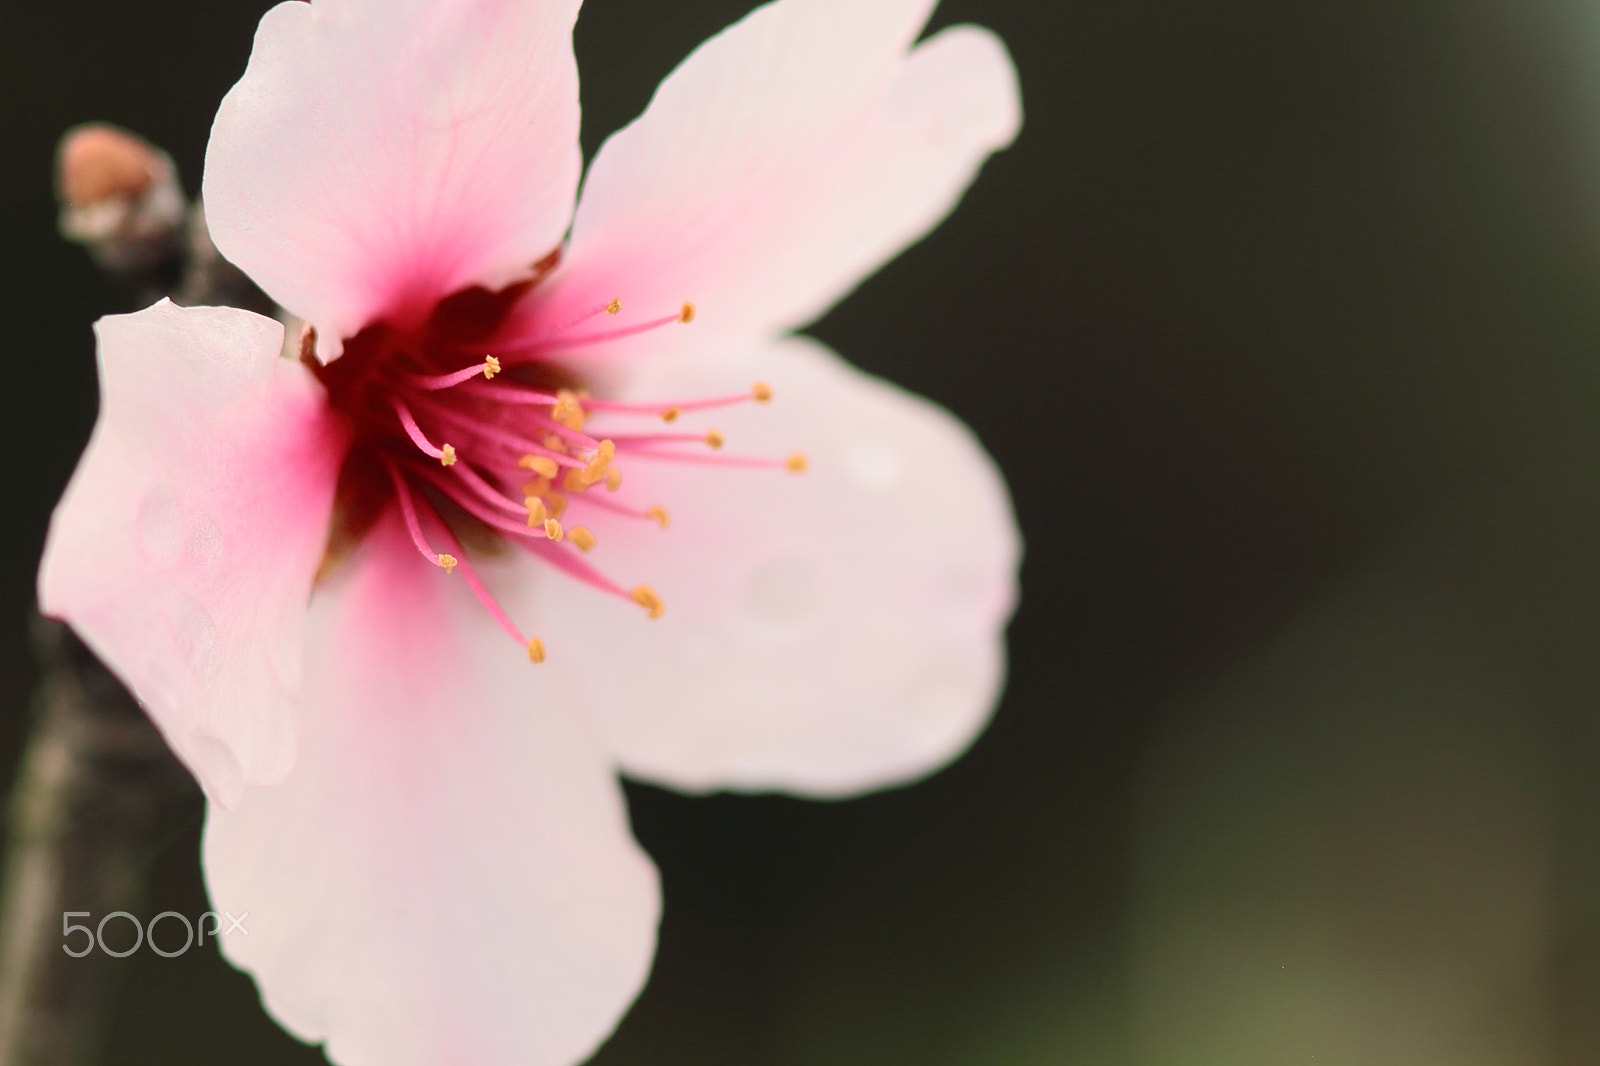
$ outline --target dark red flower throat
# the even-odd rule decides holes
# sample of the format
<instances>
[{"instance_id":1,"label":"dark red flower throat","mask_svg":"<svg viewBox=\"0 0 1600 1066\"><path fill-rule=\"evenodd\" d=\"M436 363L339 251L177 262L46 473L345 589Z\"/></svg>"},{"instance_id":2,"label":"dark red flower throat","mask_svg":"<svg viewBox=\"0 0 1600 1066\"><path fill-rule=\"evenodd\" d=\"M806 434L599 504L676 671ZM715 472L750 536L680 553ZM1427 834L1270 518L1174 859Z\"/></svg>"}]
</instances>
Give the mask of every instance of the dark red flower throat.
<instances>
[{"instance_id":1,"label":"dark red flower throat","mask_svg":"<svg viewBox=\"0 0 1600 1066\"><path fill-rule=\"evenodd\" d=\"M412 329L381 320L346 340L342 356L323 366L315 357L315 334L308 328L301 340L301 356L327 390L331 406L347 420L353 438L340 478L324 574L337 564L391 506L395 507L421 557L447 574L457 571L501 627L539 663L545 655L542 639L527 637L499 605L471 564L470 555L522 549L601 591L630 600L659 618L665 605L649 584L624 588L583 558L598 542L583 520L606 514L669 525L668 512L659 503L632 503L623 489L622 461L631 455L734 466L805 469L800 454L781 459L706 454L698 448L722 448L720 432L641 432L643 418L673 424L683 413L772 398L764 383L733 395L652 403L619 403L592 396L568 355L625 336L693 322L695 307L687 302L670 315L622 329L595 328L622 308L618 298L563 323L540 322L533 289L554 262L546 261L536 277L496 292L474 287L440 300ZM620 432L597 433L590 422L615 425Z\"/></svg>"}]
</instances>

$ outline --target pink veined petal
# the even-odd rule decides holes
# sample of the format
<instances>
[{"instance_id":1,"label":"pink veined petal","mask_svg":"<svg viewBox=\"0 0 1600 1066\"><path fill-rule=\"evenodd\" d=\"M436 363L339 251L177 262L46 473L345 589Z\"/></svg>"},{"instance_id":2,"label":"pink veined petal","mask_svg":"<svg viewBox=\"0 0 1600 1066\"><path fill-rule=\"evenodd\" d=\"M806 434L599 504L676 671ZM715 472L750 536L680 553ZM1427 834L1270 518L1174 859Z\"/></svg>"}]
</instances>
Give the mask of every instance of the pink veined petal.
<instances>
[{"instance_id":1,"label":"pink veined petal","mask_svg":"<svg viewBox=\"0 0 1600 1066\"><path fill-rule=\"evenodd\" d=\"M607 141L590 167L576 212L565 268L546 307L550 322L618 296L624 307L611 329L671 312L687 299L697 304L696 324L609 345L604 354L712 347L796 327L814 318L949 213L988 155L1011 142L1020 126L1020 106L1014 68L1002 44L989 32L969 25L947 30L910 50L934 0L776 0L704 44L664 81L644 115Z\"/></svg>"},{"instance_id":2,"label":"pink veined petal","mask_svg":"<svg viewBox=\"0 0 1600 1066\"><path fill-rule=\"evenodd\" d=\"M600 541L588 558L626 584L647 580L666 601L658 621L571 583L549 585L544 600L556 627L547 638L552 658L584 656L586 684L622 766L631 775L683 789L785 790L828 797L883 786L927 773L959 755L988 720L1004 677L1003 628L1014 607L1020 544L1003 481L970 431L943 410L856 370L814 342L789 338L749 353L641 364L635 395L703 395L752 370L777 390L772 402L679 419L688 428L714 424L727 436L726 452L783 456L797 447L810 459L806 474L685 465L623 457L624 493L670 509L669 529L569 508L567 518L590 526Z\"/></svg>"},{"instance_id":3,"label":"pink veined petal","mask_svg":"<svg viewBox=\"0 0 1600 1066\"><path fill-rule=\"evenodd\" d=\"M569 221L580 168L578 84L570 37L580 0L288 0L263 17L246 74L221 103L208 146L203 190L211 234L220 250L282 305L318 327L324 358L340 351L340 341L371 321L430 307L434 299L477 282L495 288L520 275L559 244Z\"/></svg>"},{"instance_id":4,"label":"pink veined petal","mask_svg":"<svg viewBox=\"0 0 1600 1066\"><path fill-rule=\"evenodd\" d=\"M347 440L307 369L280 357L283 327L269 318L230 308L181 308L164 301L136 314L107 317L98 324L102 412L88 448L54 516L38 581L41 611L66 620L127 683L214 801L231 805L245 786L281 780L294 761L302 628L313 576L325 546L335 480Z\"/></svg>"},{"instance_id":5,"label":"pink veined petal","mask_svg":"<svg viewBox=\"0 0 1600 1066\"><path fill-rule=\"evenodd\" d=\"M533 666L481 608L462 581L419 559L392 510L357 551L315 594L306 637L307 709L299 762L283 785L249 790L235 811L210 810L202 857L215 909L248 914L247 933L222 939L227 958L254 975L270 1013L301 1039L321 1043L338 1066L568 1066L592 1053L642 986L652 958L660 902L655 870L633 842L614 770L563 662ZM525 556L479 568L513 616L532 621L545 575Z\"/></svg>"}]
</instances>

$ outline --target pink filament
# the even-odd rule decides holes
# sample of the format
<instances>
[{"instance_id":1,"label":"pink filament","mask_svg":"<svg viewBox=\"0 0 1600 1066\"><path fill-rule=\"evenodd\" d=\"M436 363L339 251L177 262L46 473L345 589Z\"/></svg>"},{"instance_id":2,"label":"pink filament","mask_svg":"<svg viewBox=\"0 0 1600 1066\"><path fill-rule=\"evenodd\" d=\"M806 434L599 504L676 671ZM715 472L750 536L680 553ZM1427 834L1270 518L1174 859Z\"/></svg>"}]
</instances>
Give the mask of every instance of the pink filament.
<instances>
[{"instance_id":1,"label":"pink filament","mask_svg":"<svg viewBox=\"0 0 1600 1066\"><path fill-rule=\"evenodd\" d=\"M402 401L396 398L391 400L391 404L399 419L403 429L420 451L436 459L442 460L445 454L442 449L432 444L423 433L410 411Z\"/></svg>"}]
</instances>

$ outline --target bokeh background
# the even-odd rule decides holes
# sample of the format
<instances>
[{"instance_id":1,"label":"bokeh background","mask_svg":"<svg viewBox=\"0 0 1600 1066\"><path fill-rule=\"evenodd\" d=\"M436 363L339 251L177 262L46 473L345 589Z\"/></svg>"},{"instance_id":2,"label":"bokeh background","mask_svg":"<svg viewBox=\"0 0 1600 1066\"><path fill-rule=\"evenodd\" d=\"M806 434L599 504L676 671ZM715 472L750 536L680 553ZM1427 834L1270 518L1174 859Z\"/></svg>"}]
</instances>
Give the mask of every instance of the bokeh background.
<instances>
[{"instance_id":1,"label":"bokeh background","mask_svg":"<svg viewBox=\"0 0 1600 1066\"><path fill-rule=\"evenodd\" d=\"M604 1066L882 1064L1021 1066L1594 1066L1600 1055L1600 5L1562 0L1127 0L944 0L935 22L980 21L1007 39L1021 71L1028 122L1018 146L992 162L958 213L812 330L858 363L945 403L974 425L1008 474L1028 546L1008 690L992 726L961 762L916 787L831 805L774 797L690 798L630 785L635 830L664 873L666 905L658 965L643 996L596 1062ZM214 105L243 68L262 0L55 0L6 4L0 43L0 293L6 474L0 564L0 783L10 783L34 674L23 631L46 519L91 426L95 405L90 322L131 303L55 233L49 169L54 138L72 122L105 118L139 130L172 151L193 190ZM321 1062L266 1020L250 982L208 951L171 960L134 955L112 1034L116 1064ZM655 83L698 42L745 12L750 0L590 0L578 31L588 151L643 107ZM195 817L155 855L150 911L203 911Z\"/></svg>"}]
</instances>

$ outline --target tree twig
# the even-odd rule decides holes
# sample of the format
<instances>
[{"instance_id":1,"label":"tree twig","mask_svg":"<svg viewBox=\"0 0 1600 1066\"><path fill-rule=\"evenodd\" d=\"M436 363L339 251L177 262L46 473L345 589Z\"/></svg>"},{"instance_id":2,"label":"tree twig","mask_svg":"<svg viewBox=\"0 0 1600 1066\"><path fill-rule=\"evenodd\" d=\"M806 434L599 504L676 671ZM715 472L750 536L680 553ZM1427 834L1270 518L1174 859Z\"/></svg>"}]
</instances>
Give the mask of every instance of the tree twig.
<instances>
[{"instance_id":1,"label":"tree twig","mask_svg":"<svg viewBox=\"0 0 1600 1066\"><path fill-rule=\"evenodd\" d=\"M0 1066L87 1066L98 1059L122 961L97 949L77 957L65 950L65 912L89 912L96 920L117 910L134 911L143 900L146 870L178 811L199 811L200 791L133 697L67 626L35 616L32 635L42 677L34 698L35 721L8 809L8 847L0 889ZM271 313L271 302L213 248L199 203L187 209L170 160L163 152L127 131L96 125L68 131L58 155L63 235L84 245L104 270L151 301L166 294L183 304L226 304Z\"/></svg>"},{"instance_id":2,"label":"tree twig","mask_svg":"<svg viewBox=\"0 0 1600 1066\"><path fill-rule=\"evenodd\" d=\"M199 791L133 698L64 624L36 617L32 637L44 673L35 697L36 722L10 803L8 852L0 904L0 1064L11 1066L76 1066L97 1059L121 961L96 949L76 958L64 950L64 913L89 911L96 919L114 911L137 909L143 901L145 872L163 830L176 812L197 808Z\"/></svg>"}]
</instances>

